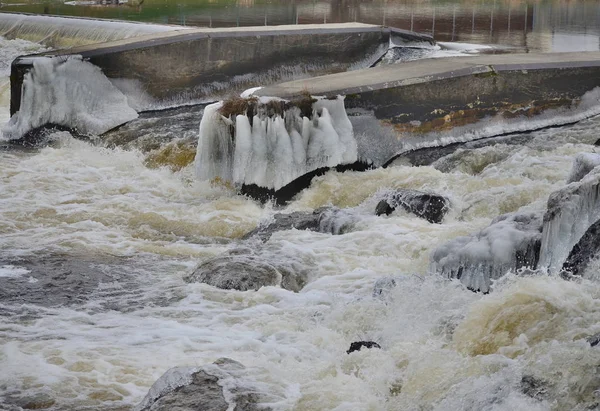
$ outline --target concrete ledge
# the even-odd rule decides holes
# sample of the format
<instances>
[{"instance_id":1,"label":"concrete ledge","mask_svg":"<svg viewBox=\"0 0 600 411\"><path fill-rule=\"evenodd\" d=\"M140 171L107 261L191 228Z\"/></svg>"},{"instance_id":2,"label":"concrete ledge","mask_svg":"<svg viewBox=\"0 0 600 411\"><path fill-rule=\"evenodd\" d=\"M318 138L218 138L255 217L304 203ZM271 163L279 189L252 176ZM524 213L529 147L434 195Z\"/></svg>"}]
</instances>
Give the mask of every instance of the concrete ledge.
<instances>
[{"instance_id":1,"label":"concrete ledge","mask_svg":"<svg viewBox=\"0 0 600 411\"><path fill-rule=\"evenodd\" d=\"M147 94L147 98L159 102L211 99L230 96L250 87L284 81L288 78L306 77L367 67L378 59L388 49L391 37L405 41L434 42L431 37L386 27L357 23L202 29L191 29L144 35L134 38L78 47L72 49L39 54L33 57L63 56L77 54L101 68L108 78L135 82L135 88ZM32 66L32 55L16 59L12 64L11 114L20 108L20 84L24 75Z\"/></svg>"},{"instance_id":2,"label":"concrete ledge","mask_svg":"<svg viewBox=\"0 0 600 411\"><path fill-rule=\"evenodd\" d=\"M313 95L331 97L341 94L346 96L345 102L358 139L360 159L371 161L376 166L384 165L400 153L420 147L440 146L459 141L467 141L508 132L522 131L575 121L598 113L600 101L588 93L600 85L600 52L576 53L483 55L479 56L421 60L294 81L264 88L254 94L265 96L274 96L290 99L307 92Z\"/></svg>"}]
</instances>

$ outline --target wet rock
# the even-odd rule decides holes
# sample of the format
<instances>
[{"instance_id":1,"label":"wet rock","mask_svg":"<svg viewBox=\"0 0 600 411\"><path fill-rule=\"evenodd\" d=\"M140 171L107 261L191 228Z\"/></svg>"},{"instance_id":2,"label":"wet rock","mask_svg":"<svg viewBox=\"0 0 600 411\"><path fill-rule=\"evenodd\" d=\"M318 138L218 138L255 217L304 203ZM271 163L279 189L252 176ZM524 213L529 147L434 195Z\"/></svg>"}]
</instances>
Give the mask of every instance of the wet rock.
<instances>
[{"instance_id":1,"label":"wet rock","mask_svg":"<svg viewBox=\"0 0 600 411\"><path fill-rule=\"evenodd\" d=\"M377 216L391 214L396 208L401 207L406 211L426 220L432 223L441 223L444 217L450 208L450 202L447 198L435 194L427 193L415 190L402 189L386 194L382 200L377 204L375 212Z\"/></svg>"},{"instance_id":2,"label":"wet rock","mask_svg":"<svg viewBox=\"0 0 600 411\"><path fill-rule=\"evenodd\" d=\"M282 258L280 262L275 258L255 253L249 249L244 248L231 251L227 254L210 259L204 262L191 274L184 276L184 281L189 283L196 282L205 283L221 289L232 289L242 291L257 290L265 286L280 286L285 289L296 292L300 291L306 283L308 275L306 271L298 267L295 261L289 262Z\"/></svg>"},{"instance_id":3,"label":"wet rock","mask_svg":"<svg viewBox=\"0 0 600 411\"><path fill-rule=\"evenodd\" d=\"M226 399L224 381L228 380L230 386L232 381L240 380L240 371L244 371L244 366L236 361L226 358L221 358L212 364L201 367L179 367L171 368L154 383L146 396L139 405L135 407L133 411L225 411L229 409L244 411L264 410L269 408L259 407L260 395L246 390L230 390L227 394L232 395L231 399Z\"/></svg>"},{"instance_id":4,"label":"wet rock","mask_svg":"<svg viewBox=\"0 0 600 411\"><path fill-rule=\"evenodd\" d=\"M575 158L569 175L567 179L567 183L575 182L580 181L584 177L590 173L596 166L600 165L600 155L595 153L579 153Z\"/></svg>"},{"instance_id":5,"label":"wet rock","mask_svg":"<svg viewBox=\"0 0 600 411\"><path fill-rule=\"evenodd\" d=\"M539 261L542 225L542 217L535 213L512 213L496 217L489 226L475 234L454 239L438 247L431 255L431 270L449 278L459 279L465 286L474 291L488 292L492 281L501 277L510 271L516 272L521 269L528 268L534 269Z\"/></svg>"},{"instance_id":6,"label":"wet rock","mask_svg":"<svg viewBox=\"0 0 600 411\"><path fill-rule=\"evenodd\" d=\"M348 355L349 354L356 351L360 351L363 347L368 349L375 348L381 348L379 344L375 342L371 341L359 341L357 342L352 342L349 349L346 351Z\"/></svg>"},{"instance_id":7,"label":"wet rock","mask_svg":"<svg viewBox=\"0 0 600 411\"><path fill-rule=\"evenodd\" d=\"M591 336L586 339L589 343L591 347L594 347L599 345L600 343L600 333L598 333Z\"/></svg>"},{"instance_id":8,"label":"wet rock","mask_svg":"<svg viewBox=\"0 0 600 411\"><path fill-rule=\"evenodd\" d=\"M121 292L129 293L138 288L127 265L129 259L103 255L55 254L45 255L41 254L35 257L17 258L0 256L0 267L14 267L24 270L24 274L17 277L0 277L0 301L13 306L34 305L49 307L82 304L94 298L101 304L109 299L99 298L98 291L102 284L122 285ZM0 310L0 316L8 312ZM109 297L119 297L115 295Z\"/></svg>"},{"instance_id":9,"label":"wet rock","mask_svg":"<svg viewBox=\"0 0 600 411\"><path fill-rule=\"evenodd\" d=\"M540 401L544 400L548 398L548 384L547 382L537 378L529 375L522 376L520 387L522 392L526 395L530 397Z\"/></svg>"},{"instance_id":10,"label":"wet rock","mask_svg":"<svg viewBox=\"0 0 600 411\"><path fill-rule=\"evenodd\" d=\"M600 219L590 226L578 242L572 249L561 269L568 272L572 275L580 275L583 273L590 262L592 260L600 254Z\"/></svg>"},{"instance_id":11,"label":"wet rock","mask_svg":"<svg viewBox=\"0 0 600 411\"><path fill-rule=\"evenodd\" d=\"M262 224L247 234L242 238L247 239L255 236L259 238L264 242L268 241L272 234L279 231L289 230L293 228L299 230L307 230L337 235L347 232L351 229L355 221L355 217L350 212L333 207L323 207L310 212L294 212L287 214L277 214L273 216L273 221L267 224Z\"/></svg>"},{"instance_id":12,"label":"wet rock","mask_svg":"<svg viewBox=\"0 0 600 411\"><path fill-rule=\"evenodd\" d=\"M258 186L255 184L243 184L240 190L240 194L248 196L262 203L274 201L276 205L285 205L289 202L299 193L303 190L309 187L312 181L315 177L323 175L332 170L339 172L354 171L364 171L372 169L374 167L371 163L367 163L360 161L354 163L338 165L334 167L322 167L311 171L297 178L278 190Z\"/></svg>"}]
</instances>

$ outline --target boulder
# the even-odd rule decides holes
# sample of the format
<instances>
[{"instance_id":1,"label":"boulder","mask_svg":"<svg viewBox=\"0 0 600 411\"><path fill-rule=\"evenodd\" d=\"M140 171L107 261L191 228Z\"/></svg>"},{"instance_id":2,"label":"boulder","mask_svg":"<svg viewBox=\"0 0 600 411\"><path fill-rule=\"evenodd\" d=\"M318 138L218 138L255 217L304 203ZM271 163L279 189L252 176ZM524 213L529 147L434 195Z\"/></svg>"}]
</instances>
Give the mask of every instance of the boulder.
<instances>
[{"instance_id":1,"label":"boulder","mask_svg":"<svg viewBox=\"0 0 600 411\"><path fill-rule=\"evenodd\" d=\"M492 281L501 277L510 271L516 272L521 269L526 268L534 269L538 262L540 249L542 222L541 216L535 213L512 213L496 217L489 226L475 234L456 238L440 246L431 253L431 270L447 277L458 279L471 290L475 291L488 292Z\"/></svg>"},{"instance_id":2,"label":"boulder","mask_svg":"<svg viewBox=\"0 0 600 411\"><path fill-rule=\"evenodd\" d=\"M567 183L570 183L579 181L593 170L596 166L600 165L600 155L595 153L579 153L575 158L569 175L567 179Z\"/></svg>"},{"instance_id":3,"label":"boulder","mask_svg":"<svg viewBox=\"0 0 600 411\"><path fill-rule=\"evenodd\" d=\"M272 221L268 223L259 225L257 228L246 234L243 238L247 239L255 236L259 238L264 242L268 241L272 234L279 231L289 230L293 228L299 230L307 230L337 235L350 231L356 219L352 214L344 210L334 207L323 207L310 212L294 212L286 214L280 213L274 215Z\"/></svg>"},{"instance_id":4,"label":"boulder","mask_svg":"<svg viewBox=\"0 0 600 411\"><path fill-rule=\"evenodd\" d=\"M355 351L360 351L363 347L368 349L375 348L381 348L379 344L375 342L371 341L359 341L357 342L352 342L349 349L346 351L348 355L349 354Z\"/></svg>"},{"instance_id":5,"label":"boulder","mask_svg":"<svg viewBox=\"0 0 600 411\"><path fill-rule=\"evenodd\" d=\"M401 207L406 211L426 220L432 223L441 223L444 217L450 208L450 201L445 197L438 195L415 190L403 189L398 190L385 194L383 199L377 204L375 212L378 216L391 214L396 208Z\"/></svg>"},{"instance_id":6,"label":"boulder","mask_svg":"<svg viewBox=\"0 0 600 411\"><path fill-rule=\"evenodd\" d=\"M205 283L221 289L232 289L242 291L257 290L265 286L280 286L285 289L296 292L300 291L306 283L308 273L300 267L296 261L274 258L265 254L258 254L246 248L232 250L225 254L208 260L200 264L193 273L184 276L184 281L189 283L196 282Z\"/></svg>"},{"instance_id":7,"label":"boulder","mask_svg":"<svg viewBox=\"0 0 600 411\"><path fill-rule=\"evenodd\" d=\"M226 394L224 380L228 382L227 386L236 385L235 381L240 379L240 372L245 368L242 364L227 358L221 358L212 364L199 367L175 367L168 370L153 384L148 393L141 403L135 407L133 411L225 411L229 409L240 411L266 410L267 408L257 406L261 396L247 389L235 390L229 390Z\"/></svg>"}]
</instances>

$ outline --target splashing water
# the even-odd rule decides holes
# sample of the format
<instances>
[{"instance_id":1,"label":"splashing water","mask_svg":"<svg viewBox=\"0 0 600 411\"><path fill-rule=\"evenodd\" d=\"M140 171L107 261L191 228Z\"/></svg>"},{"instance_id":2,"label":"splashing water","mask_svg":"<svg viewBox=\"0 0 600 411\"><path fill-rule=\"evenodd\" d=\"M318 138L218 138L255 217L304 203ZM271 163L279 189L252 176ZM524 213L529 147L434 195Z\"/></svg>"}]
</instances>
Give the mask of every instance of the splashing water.
<instances>
[{"instance_id":1,"label":"splashing water","mask_svg":"<svg viewBox=\"0 0 600 411\"><path fill-rule=\"evenodd\" d=\"M574 159L581 152L594 152L600 121L597 117L575 125L536 132L521 144L502 145L497 156L487 147L464 147L462 152L442 157L435 165L418 167L396 166L364 172L328 173L319 177L284 209L262 206L224 186L196 179L194 166L166 154L154 163L146 153L175 149L169 139L146 118L138 145L115 141L79 141L66 132L55 134L50 145L32 150L4 149L0 150L0 318L0 409L24 408L112 410L132 408L142 400L153 383L171 366L204 367L225 356L244 364L243 374L226 388L264 393L270 407L276 410L590 410L598 405L600 350L590 347L585 338L599 332L600 290L597 273L571 283L549 275L507 276L495 281L490 295L474 294L459 283L429 272L430 254L442 243L483 230L499 215L509 213L543 213L550 194L564 187ZM182 281L199 263L242 247L250 248L266 259L301 265L307 272L307 285L297 293L272 286L242 293ZM273 233L265 244L240 238L276 213L313 210L329 204L352 216L352 224L337 234L292 229ZM385 218L373 215L380 193L397 188L434 192L450 199L452 207L442 224L432 224L400 209ZM230 177L251 163L227 150ZM352 341L376 341L382 348L345 353ZM396 285L373 297L374 284L384 277ZM331 124L338 136L343 135L343 122ZM281 150L289 164L297 153ZM586 269L598 271L597 261Z\"/></svg>"}]
</instances>

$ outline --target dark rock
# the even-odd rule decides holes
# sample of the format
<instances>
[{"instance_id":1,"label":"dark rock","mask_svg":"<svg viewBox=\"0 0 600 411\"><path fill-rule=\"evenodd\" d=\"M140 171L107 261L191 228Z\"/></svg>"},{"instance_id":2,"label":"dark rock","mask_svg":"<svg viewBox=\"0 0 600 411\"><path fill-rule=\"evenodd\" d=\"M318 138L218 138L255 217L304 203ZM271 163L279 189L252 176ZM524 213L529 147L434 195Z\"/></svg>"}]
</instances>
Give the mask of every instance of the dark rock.
<instances>
[{"instance_id":1,"label":"dark rock","mask_svg":"<svg viewBox=\"0 0 600 411\"><path fill-rule=\"evenodd\" d=\"M406 211L426 220L432 223L441 223L444 217L450 208L450 201L445 197L434 194L414 190L400 189L392 193L387 194L377 205L375 211L378 216L383 214L388 215L392 213L396 208L401 207Z\"/></svg>"},{"instance_id":2,"label":"dark rock","mask_svg":"<svg viewBox=\"0 0 600 411\"><path fill-rule=\"evenodd\" d=\"M542 220L540 215L533 213L513 213L500 216L493 220L489 226L475 234L454 239L438 247L431 255L431 270L450 278L458 279L468 288L474 291L488 292L492 281L501 277L510 271L517 272L526 268L535 269L539 259L541 239Z\"/></svg>"},{"instance_id":3,"label":"dark rock","mask_svg":"<svg viewBox=\"0 0 600 411\"><path fill-rule=\"evenodd\" d=\"M548 384L547 382L529 375L522 376L520 387L522 392L526 395L530 397L540 401L544 400L548 398Z\"/></svg>"},{"instance_id":4,"label":"dark rock","mask_svg":"<svg viewBox=\"0 0 600 411\"><path fill-rule=\"evenodd\" d=\"M146 396L138 406L133 411L226 411L232 404L227 402L221 380L239 378L239 372L244 369L243 365L235 361L225 358L221 358L211 365L200 367L179 367L171 368L154 383ZM232 401L235 405L233 409L239 411L266 410L256 404L260 401L260 397L257 393L239 391L229 392L233 395Z\"/></svg>"},{"instance_id":5,"label":"dark rock","mask_svg":"<svg viewBox=\"0 0 600 411\"><path fill-rule=\"evenodd\" d=\"M358 160L356 163L340 165L332 168L326 167L318 168L299 177L285 186L277 190L261 187L254 184L243 184L239 192L263 203L270 201L274 201L278 205L285 205L290 201L300 192L309 186L314 178L324 174L331 170L339 172L354 171L365 171L373 168L373 165Z\"/></svg>"},{"instance_id":6,"label":"dark rock","mask_svg":"<svg viewBox=\"0 0 600 411\"><path fill-rule=\"evenodd\" d=\"M274 258L256 253L249 249L235 249L224 255L215 257L204 262L192 273L183 277L187 283L198 282L205 283L221 289L233 289L241 291L257 290L265 286L280 286L285 289L296 292L300 291L306 283L308 274L294 261L289 261L285 259Z\"/></svg>"},{"instance_id":7,"label":"dark rock","mask_svg":"<svg viewBox=\"0 0 600 411\"><path fill-rule=\"evenodd\" d=\"M598 333L591 336L586 339L589 343L591 347L594 347L599 345L600 343L600 333Z\"/></svg>"},{"instance_id":8,"label":"dark rock","mask_svg":"<svg viewBox=\"0 0 600 411\"><path fill-rule=\"evenodd\" d=\"M379 344L375 342L371 341L359 341L357 342L352 342L349 349L346 351L348 355L349 354L355 351L360 351L363 347L368 349L375 348L381 348Z\"/></svg>"},{"instance_id":9,"label":"dark rock","mask_svg":"<svg viewBox=\"0 0 600 411\"><path fill-rule=\"evenodd\" d=\"M261 225L247 234L242 238L247 239L256 236L264 242L268 241L272 234L279 231L289 230L293 228L300 230L306 230L334 234L341 234L348 231L355 221L353 216L349 213L337 208L327 207L323 207L310 212L294 212L287 214L277 214L273 216L274 221L265 225Z\"/></svg>"},{"instance_id":10,"label":"dark rock","mask_svg":"<svg viewBox=\"0 0 600 411\"><path fill-rule=\"evenodd\" d=\"M592 145L596 146L600 146L600 139L596 140L596 142Z\"/></svg>"},{"instance_id":11,"label":"dark rock","mask_svg":"<svg viewBox=\"0 0 600 411\"><path fill-rule=\"evenodd\" d=\"M585 270L590 261L600 254L600 219L590 226L580 240L572 249L561 269L568 272L572 275L581 275Z\"/></svg>"}]
</instances>

